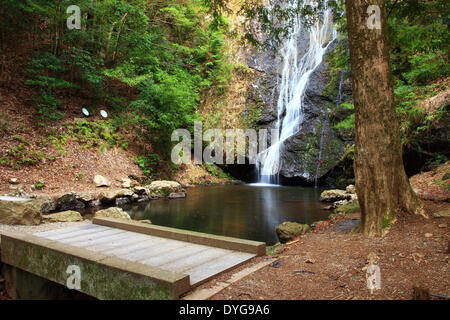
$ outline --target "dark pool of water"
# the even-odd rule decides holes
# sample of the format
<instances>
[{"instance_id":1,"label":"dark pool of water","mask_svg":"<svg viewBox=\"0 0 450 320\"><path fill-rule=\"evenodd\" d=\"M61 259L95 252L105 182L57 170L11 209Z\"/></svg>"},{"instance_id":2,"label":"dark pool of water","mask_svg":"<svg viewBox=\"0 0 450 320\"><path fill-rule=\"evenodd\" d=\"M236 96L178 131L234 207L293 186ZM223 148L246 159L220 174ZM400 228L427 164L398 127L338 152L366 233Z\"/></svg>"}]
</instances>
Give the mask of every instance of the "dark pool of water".
<instances>
[{"instance_id":1,"label":"dark pool of water","mask_svg":"<svg viewBox=\"0 0 450 320\"><path fill-rule=\"evenodd\" d=\"M276 226L285 221L291 221L310 224L316 221L326 219L330 212L322 210L319 200L321 189L298 187L280 187L268 186L264 187L248 185L224 185L222 186L212 186L188 188L186 199L179 199L150 201L150 203L129 205L124 208L134 220L150 219L154 224L214 234L266 242L270 246L278 241L275 230Z\"/></svg>"}]
</instances>

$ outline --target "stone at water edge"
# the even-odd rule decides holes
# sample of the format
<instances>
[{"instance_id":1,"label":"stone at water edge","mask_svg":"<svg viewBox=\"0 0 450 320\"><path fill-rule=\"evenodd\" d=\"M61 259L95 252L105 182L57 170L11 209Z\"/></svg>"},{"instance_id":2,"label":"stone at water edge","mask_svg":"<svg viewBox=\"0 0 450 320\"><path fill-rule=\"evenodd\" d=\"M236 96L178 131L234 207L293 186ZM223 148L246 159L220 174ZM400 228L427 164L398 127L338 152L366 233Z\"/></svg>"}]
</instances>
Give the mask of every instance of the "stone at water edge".
<instances>
[{"instance_id":1,"label":"stone at water edge","mask_svg":"<svg viewBox=\"0 0 450 320\"><path fill-rule=\"evenodd\" d=\"M333 202L341 200L349 200L353 197L344 190L335 189L333 190L327 190L323 191L320 197L320 201L325 202Z\"/></svg>"},{"instance_id":2,"label":"stone at water edge","mask_svg":"<svg viewBox=\"0 0 450 320\"><path fill-rule=\"evenodd\" d=\"M39 225L42 220L42 206L43 202L40 200L28 200L18 201L0 200L0 223L11 225Z\"/></svg>"},{"instance_id":3,"label":"stone at water edge","mask_svg":"<svg viewBox=\"0 0 450 320\"><path fill-rule=\"evenodd\" d=\"M43 215L43 221L46 222L70 222L83 221L83 219L80 213L76 211L62 211L64 212L52 213L54 214Z\"/></svg>"},{"instance_id":4,"label":"stone at water edge","mask_svg":"<svg viewBox=\"0 0 450 320\"><path fill-rule=\"evenodd\" d=\"M356 193L356 189L354 185L348 185L346 188L346 192L351 194L355 194Z\"/></svg>"},{"instance_id":5,"label":"stone at water edge","mask_svg":"<svg viewBox=\"0 0 450 320\"><path fill-rule=\"evenodd\" d=\"M140 186L136 186L132 188L133 192L137 195L146 195L148 192L147 188Z\"/></svg>"},{"instance_id":6,"label":"stone at water edge","mask_svg":"<svg viewBox=\"0 0 450 320\"><path fill-rule=\"evenodd\" d=\"M122 197L120 198L116 198L115 200L115 204L116 206L120 206L130 203L132 201L131 198L126 197Z\"/></svg>"},{"instance_id":7,"label":"stone at water edge","mask_svg":"<svg viewBox=\"0 0 450 320\"><path fill-rule=\"evenodd\" d=\"M76 193L76 199L83 202L87 203L92 201L96 199L95 194L91 192L79 192L81 193Z\"/></svg>"},{"instance_id":8,"label":"stone at water edge","mask_svg":"<svg viewBox=\"0 0 450 320\"><path fill-rule=\"evenodd\" d=\"M186 193L184 192L174 192L169 194L169 198L172 199L184 198L186 197Z\"/></svg>"},{"instance_id":9,"label":"stone at water edge","mask_svg":"<svg viewBox=\"0 0 450 320\"><path fill-rule=\"evenodd\" d=\"M81 201L78 200L78 195L74 192L70 192L70 193L62 195L61 197L57 198L55 202L56 210L60 211L75 210L80 210L85 208L85 204Z\"/></svg>"},{"instance_id":10,"label":"stone at water edge","mask_svg":"<svg viewBox=\"0 0 450 320\"><path fill-rule=\"evenodd\" d=\"M111 204L116 203L118 199L122 199L118 202L127 203L131 201L126 202L127 200L125 199L131 198L133 195L133 191L132 191L128 189L122 189L118 190L109 190L101 192L98 197L101 202L105 204Z\"/></svg>"},{"instance_id":11,"label":"stone at water edge","mask_svg":"<svg viewBox=\"0 0 450 320\"><path fill-rule=\"evenodd\" d=\"M130 216L124 211L120 208L116 207L112 207L107 209L97 211L94 216L94 218L98 218L101 217L118 219L125 220L131 220Z\"/></svg>"},{"instance_id":12,"label":"stone at water edge","mask_svg":"<svg viewBox=\"0 0 450 320\"><path fill-rule=\"evenodd\" d=\"M184 192L182 185L175 181L166 181L162 180L160 181L153 181L150 185L146 186L150 194L148 195L156 194L160 196L165 197L169 196L171 193Z\"/></svg>"},{"instance_id":13,"label":"stone at water edge","mask_svg":"<svg viewBox=\"0 0 450 320\"><path fill-rule=\"evenodd\" d=\"M111 182L106 178L100 175L95 175L94 179L93 180L97 188L98 187L109 187L111 184Z\"/></svg>"},{"instance_id":14,"label":"stone at water edge","mask_svg":"<svg viewBox=\"0 0 450 320\"><path fill-rule=\"evenodd\" d=\"M296 237L302 235L306 233L310 230L310 226L306 224L302 224L294 222L285 222L276 227L276 232L279 239L281 243L285 243L290 241L294 239Z\"/></svg>"}]
</instances>

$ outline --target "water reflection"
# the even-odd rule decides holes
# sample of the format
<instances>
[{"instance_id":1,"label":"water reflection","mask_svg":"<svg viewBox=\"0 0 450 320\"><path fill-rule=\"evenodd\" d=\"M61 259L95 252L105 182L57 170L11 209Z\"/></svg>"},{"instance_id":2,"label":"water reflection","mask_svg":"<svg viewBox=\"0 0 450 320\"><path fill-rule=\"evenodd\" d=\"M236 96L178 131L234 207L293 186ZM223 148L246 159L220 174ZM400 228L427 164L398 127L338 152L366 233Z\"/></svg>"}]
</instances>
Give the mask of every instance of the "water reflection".
<instances>
[{"instance_id":1,"label":"water reflection","mask_svg":"<svg viewBox=\"0 0 450 320\"><path fill-rule=\"evenodd\" d=\"M276 226L285 221L293 221L310 224L315 221L326 219L329 212L321 210L321 206L318 200L320 195L320 189L297 187L256 187L248 185L227 185L221 186L196 187L188 189L188 195L186 199L158 200L143 204L126 205L124 208L135 220L150 219L154 224L240 238L262 241L272 244L278 241L275 231Z\"/></svg>"}]
</instances>

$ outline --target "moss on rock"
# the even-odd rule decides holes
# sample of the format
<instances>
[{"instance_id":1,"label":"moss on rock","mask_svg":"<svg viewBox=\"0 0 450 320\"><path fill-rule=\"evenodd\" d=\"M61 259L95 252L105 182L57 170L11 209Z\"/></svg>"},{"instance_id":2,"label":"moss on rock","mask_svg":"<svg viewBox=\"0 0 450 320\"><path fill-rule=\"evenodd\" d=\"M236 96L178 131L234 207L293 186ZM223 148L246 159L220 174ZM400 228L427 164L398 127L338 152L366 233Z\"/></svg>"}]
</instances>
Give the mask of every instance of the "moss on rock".
<instances>
[{"instance_id":1,"label":"moss on rock","mask_svg":"<svg viewBox=\"0 0 450 320\"><path fill-rule=\"evenodd\" d=\"M310 226L306 224L302 224L294 222L285 222L276 227L276 232L279 239L281 243L285 243L290 241L294 239L296 237L300 235L302 235L306 233L310 230Z\"/></svg>"}]
</instances>

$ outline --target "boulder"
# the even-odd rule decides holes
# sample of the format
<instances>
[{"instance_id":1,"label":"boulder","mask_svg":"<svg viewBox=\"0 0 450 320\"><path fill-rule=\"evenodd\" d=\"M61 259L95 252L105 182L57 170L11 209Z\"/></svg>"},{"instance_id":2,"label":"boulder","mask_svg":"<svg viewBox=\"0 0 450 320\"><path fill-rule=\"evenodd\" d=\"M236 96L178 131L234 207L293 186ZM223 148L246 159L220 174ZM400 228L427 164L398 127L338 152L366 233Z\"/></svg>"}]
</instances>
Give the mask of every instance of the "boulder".
<instances>
[{"instance_id":1,"label":"boulder","mask_svg":"<svg viewBox=\"0 0 450 320\"><path fill-rule=\"evenodd\" d=\"M140 196L139 197L139 198L135 201L139 203L146 202L150 201L150 198L148 196L144 195Z\"/></svg>"},{"instance_id":2,"label":"boulder","mask_svg":"<svg viewBox=\"0 0 450 320\"><path fill-rule=\"evenodd\" d=\"M104 191L99 194L98 199L104 204L113 204L118 196L118 191L114 191L112 190L110 191Z\"/></svg>"},{"instance_id":3,"label":"boulder","mask_svg":"<svg viewBox=\"0 0 450 320\"><path fill-rule=\"evenodd\" d=\"M95 200L95 194L91 192L81 192L76 194L76 199L83 202L89 202Z\"/></svg>"},{"instance_id":4,"label":"boulder","mask_svg":"<svg viewBox=\"0 0 450 320\"><path fill-rule=\"evenodd\" d=\"M356 192L355 186L353 185L348 185L346 188L346 192L351 194L355 194Z\"/></svg>"},{"instance_id":5,"label":"boulder","mask_svg":"<svg viewBox=\"0 0 450 320\"><path fill-rule=\"evenodd\" d=\"M111 182L106 178L100 175L95 175L94 179L93 180L97 188L98 187L109 187L111 184Z\"/></svg>"},{"instance_id":6,"label":"boulder","mask_svg":"<svg viewBox=\"0 0 450 320\"><path fill-rule=\"evenodd\" d=\"M80 210L85 208L85 204L81 201L77 199L78 195L74 192L70 192L70 193L64 195L56 199L55 203L56 207L56 210L60 211L75 210Z\"/></svg>"},{"instance_id":7,"label":"boulder","mask_svg":"<svg viewBox=\"0 0 450 320\"><path fill-rule=\"evenodd\" d=\"M132 189L135 194L139 195L143 195L148 193L148 191L146 187L140 186L134 186L136 187L132 187L134 188Z\"/></svg>"},{"instance_id":8,"label":"boulder","mask_svg":"<svg viewBox=\"0 0 450 320\"><path fill-rule=\"evenodd\" d=\"M122 188L130 188L132 183L132 181L128 178L123 178L121 179L122 183L122 185L121 183Z\"/></svg>"},{"instance_id":9,"label":"boulder","mask_svg":"<svg viewBox=\"0 0 450 320\"><path fill-rule=\"evenodd\" d=\"M184 198L186 197L186 193L184 192L173 192L175 193L170 193L169 196L170 199Z\"/></svg>"},{"instance_id":10,"label":"boulder","mask_svg":"<svg viewBox=\"0 0 450 320\"><path fill-rule=\"evenodd\" d=\"M333 190L327 190L323 191L320 197L320 201L325 202L333 202L343 200L351 200L351 194L349 194L344 190L335 189Z\"/></svg>"},{"instance_id":11,"label":"boulder","mask_svg":"<svg viewBox=\"0 0 450 320\"><path fill-rule=\"evenodd\" d=\"M350 202L346 200L343 200L347 202L342 202L342 204L337 206L336 207L334 211L335 214L351 214L355 213L360 212L360 207L358 203L356 202Z\"/></svg>"},{"instance_id":12,"label":"boulder","mask_svg":"<svg viewBox=\"0 0 450 320\"><path fill-rule=\"evenodd\" d=\"M132 190L128 189L122 189L117 192L117 197L132 197L134 193L133 192Z\"/></svg>"},{"instance_id":13,"label":"boulder","mask_svg":"<svg viewBox=\"0 0 450 320\"><path fill-rule=\"evenodd\" d=\"M56 200L57 199L51 196L39 196L37 199L42 202L41 208L41 212L44 213L48 213L53 212L57 210Z\"/></svg>"},{"instance_id":14,"label":"boulder","mask_svg":"<svg viewBox=\"0 0 450 320\"><path fill-rule=\"evenodd\" d=\"M102 203L106 204L110 204L115 203L117 198L131 198L133 195L133 191L132 191L128 189L122 189L120 190L112 190L104 191L99 194L99 199Z\"/></svg>"},{"instance_id":15,"label":"boulder","mask_svg":"<svg viewBox=\"0 0 450 320\"><path fill-rule=\"evenodd\" d=\"M38 200L26 199L17 198L19 199L14 199L11 197L4 197L4 199L0 199L0 223L11 225L37 225L41 223L42 219L41 209L42 205L42 201Z\"/></svg>"},{"instance_id":16,"label":"boulder","mask_svg":"<svg viewBox=\"0 0 450 320\"><path fill-rule=\"evenodd\" d=\"M290 241L299 236L304 234L310 230L310 226L306 224L302 224L294 222L285 222L276 227L276 232L279 239L281 243L285 243Z\"/></svg>"},{"instance_id":17,"label":"boulder","mask_svg":"<svg viewBox=\"0 0 450 320\"><path fill-rule=\"evenodd\" d=\"M124 205L129 203L131 202L131 198L127 197L119 197L121 198L116 198L115 201L115 205L118 206Z\"/></svg>"},{"instance_id":18,"label":"boulder","mask_svg":"<svg viewBox=\"0 0 450 320\"><path fill-rule=\"evenodd\" d=\"M120 208L116 207L112 207L107 209L97 211L94 216L96 218L101 217L118 219L125 220L131 220L130 216L124 211Z\"/></svg>"},{"instance_id":19,"label":"boulder","mask_svg":"<svg viewBox=\"0 0 450 320\"><path fill-rule=\"evenodd\" d=\"M16 178L10 178L8 181L9 183L14 185L18 184L18 179Z\"/></svg>"},{"instance_id":20,"label":"boulder","mask_svg":"<svg viewBox=\"0 0 450 320\"><path fill-rule=\"evenodd\" d=\"M43 215L43 221L46 222L68 222L83 221L83 219L80 213L76 211L63 211L65 212L61 212L45 215Z\"/></svg>"},{"instance_id":21,"label":"boulder","mask_svg":"<svg viewBox=\"0 0 450 320\"><path fill-rule=\"evenodd\" d=\"M182 187L178 182L172 181L166 181L163 180L159 181L154 181L149 185L145 187L149 190L150 195L158 195L163 197L167 197L168 196L172 193L184 192L183 188Z\"/></svg>"},{"instance_id":22,"label":"boulder","mask_svg":"<svg viewBox=\"0 0 450 320\"><path fill-rule=\"evenodd\" d=\"M97 207L101 205L102 204L100 200L97 199L95 200L90 201L87 205L89 207Z\"/></svg>"}]
</instances>

